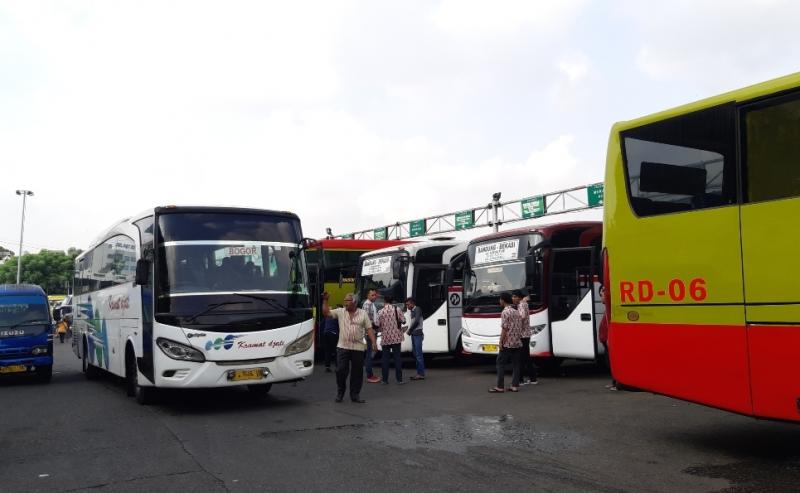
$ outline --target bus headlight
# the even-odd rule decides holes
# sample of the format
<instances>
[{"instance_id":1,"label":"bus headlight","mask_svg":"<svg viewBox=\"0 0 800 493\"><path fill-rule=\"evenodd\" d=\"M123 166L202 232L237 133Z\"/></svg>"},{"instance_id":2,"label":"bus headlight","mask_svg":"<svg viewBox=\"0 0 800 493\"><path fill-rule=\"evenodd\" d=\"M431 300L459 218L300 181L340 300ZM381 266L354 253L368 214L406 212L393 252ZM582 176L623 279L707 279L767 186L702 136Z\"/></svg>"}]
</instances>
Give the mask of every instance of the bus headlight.
<instances>
[{"instance_id":1,"label":"bus headlight","mask_svg":"<svg viewBox=\"0 0 800 493\"><path fill-rule=\"evenodd\" d=\"M159 337L156 342L161 351L166 355L172 359L184 361L204 362L205 358L202 352L192 347Z\"/></svg>"},{"instance_id":2,"label":"bus headlight","mask_svg":"<svg viewBox=\"0 0 800 493\"><path fill-rule=\"evenodd\" d=\"M471 338L472 336L471 334L466 328L462 327L462 335L466 337Z\"/></svg>"},{"instance_id":3,"label":"bus headlight","mask_svg":"<svg viewBox=\"0 0 800 493\"><path fill-rule=\"evenodd\" d=\"M287 346L284 355L287 356L304 352L311 348L313 341L313 331L312 331L302 336Z\"/></svg>"},{"instance_id":4,"label":"bus headlight","mask_svg":"<svg viewBox=\"0 0 800 493\"><path fill-rule=\"evenodd\" d=\"M547 324L541 324L537 325L531 326L531 331L533 335L535 335L541 332L545 329Z\"/></svg>"},{"instance_id":5,"label":"bus headlight","mask_svg":"<svg viewBox=\"0 0 800 493\"><path fill-rule=\"evenodd\" d=\"M31 351L33 355L43 355L48 354L49 350L50 349L46 346L37 346L39 347L34 347Z\"/></svg>"}]
</instances>

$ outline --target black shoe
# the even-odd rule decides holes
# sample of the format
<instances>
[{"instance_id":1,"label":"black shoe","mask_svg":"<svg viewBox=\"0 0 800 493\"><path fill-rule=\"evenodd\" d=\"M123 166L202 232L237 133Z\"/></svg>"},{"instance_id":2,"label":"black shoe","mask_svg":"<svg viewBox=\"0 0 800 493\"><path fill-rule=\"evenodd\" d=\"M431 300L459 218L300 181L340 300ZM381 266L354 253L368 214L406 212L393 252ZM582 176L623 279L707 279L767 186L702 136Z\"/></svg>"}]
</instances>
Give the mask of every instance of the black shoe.
<instances>
[{"instance_id":1,"label":"black shoe","mask_svg":"<svg viewBox=\"0 0 800 493\"><path fill-rule=\"evenodd\" d=\"M358 403L361 404L366 403L366 400L363 399L357 396L358 397L351 397L351 401L354 403Z\"/></svg>"},{"instance_id":2,"label":"black shoe","mask_svg":"<svg viewBox=\"0 0 800 493\"><path fill-rule=\"evenodd\" d=\"M343 394L337 394L336 399L335 397L335 402L340 403L343 401Z\"/></svg>"}]
</instances>

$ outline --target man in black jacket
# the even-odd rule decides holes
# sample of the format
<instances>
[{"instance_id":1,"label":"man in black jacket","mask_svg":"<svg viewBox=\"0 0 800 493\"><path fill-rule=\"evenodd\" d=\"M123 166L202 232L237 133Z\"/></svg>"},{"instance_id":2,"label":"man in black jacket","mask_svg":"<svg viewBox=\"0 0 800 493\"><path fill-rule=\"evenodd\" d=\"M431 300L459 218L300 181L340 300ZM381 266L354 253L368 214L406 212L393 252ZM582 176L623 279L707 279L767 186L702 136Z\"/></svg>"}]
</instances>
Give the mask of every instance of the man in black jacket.
<instances>
[{"instance_id":1,"label":"man in black jacket","mask_svg":"<svg viewBox=\"0 0 800 493\"><path fill-rule=\"evenodd\" d=\"M416 364L416 368L417 374L411 377L411 380L425 380L425 370L422 345L424 337L423 330L423 320L421 308L417 306L414 298L410 297L406 299L406 308L410 316L410 323L407 333L412 337L412 349Z\"/></svg>"}]
</instances>

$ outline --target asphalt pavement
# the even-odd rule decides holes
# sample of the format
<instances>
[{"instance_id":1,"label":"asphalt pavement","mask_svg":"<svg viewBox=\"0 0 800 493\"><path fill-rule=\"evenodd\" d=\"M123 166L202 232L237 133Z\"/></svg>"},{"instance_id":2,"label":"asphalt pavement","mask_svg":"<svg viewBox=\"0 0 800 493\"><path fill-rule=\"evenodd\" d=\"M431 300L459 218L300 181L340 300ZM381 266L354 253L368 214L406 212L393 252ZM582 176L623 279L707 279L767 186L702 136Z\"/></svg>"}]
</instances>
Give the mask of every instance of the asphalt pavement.
<instances>
[{"instance_id":1,"label":"asphalt pavement","mask_svg":"<svg viewBox=\"0 0 800 493\"><path fill-rule=\"evenodd\" d=\"M87 382L68 344L56 344L55 374L51 384L38 384L19 378L0 380L0 454L0 492L68 491L270 491L466 492L471 491L616 491L693 492L798 491L800 483L800 427L794 424L762 421L642 392L608 392L608 374L590 364L567 364L560 371L542 376L539 385L523 387L520 393L488 394L495 368L486 360L463 366L445 357L432 363L427 380L398 385L365 384L362 396L368 403L335 402L335 377L318 367L309 381L275 386L264 400L255 400L243 389L160 392L158 404L142 407L126 396L122 383L110 377ZM405 376L413 374L409 360Z\"/></svg>"}]
</instances>

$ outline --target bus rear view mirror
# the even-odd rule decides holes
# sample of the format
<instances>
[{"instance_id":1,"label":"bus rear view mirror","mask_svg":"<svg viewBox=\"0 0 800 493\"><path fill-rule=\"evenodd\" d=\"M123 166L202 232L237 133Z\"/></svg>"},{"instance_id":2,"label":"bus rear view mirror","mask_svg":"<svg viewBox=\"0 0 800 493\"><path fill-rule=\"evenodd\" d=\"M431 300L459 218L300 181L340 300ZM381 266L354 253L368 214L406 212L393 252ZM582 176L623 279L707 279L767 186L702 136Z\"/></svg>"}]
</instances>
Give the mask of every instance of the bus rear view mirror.
<instances>
[{"instance_id":1,"label":"bus rear view mirror","mask_svg":"<svg viewBox=\"0 0 800 493\"><path fill-rule=\"evenodd\" d=\"M144 259L139 259L136 264L136 268L134 285L147 285L149 281L150 262Z\"/></svg>"}]
</instances>

